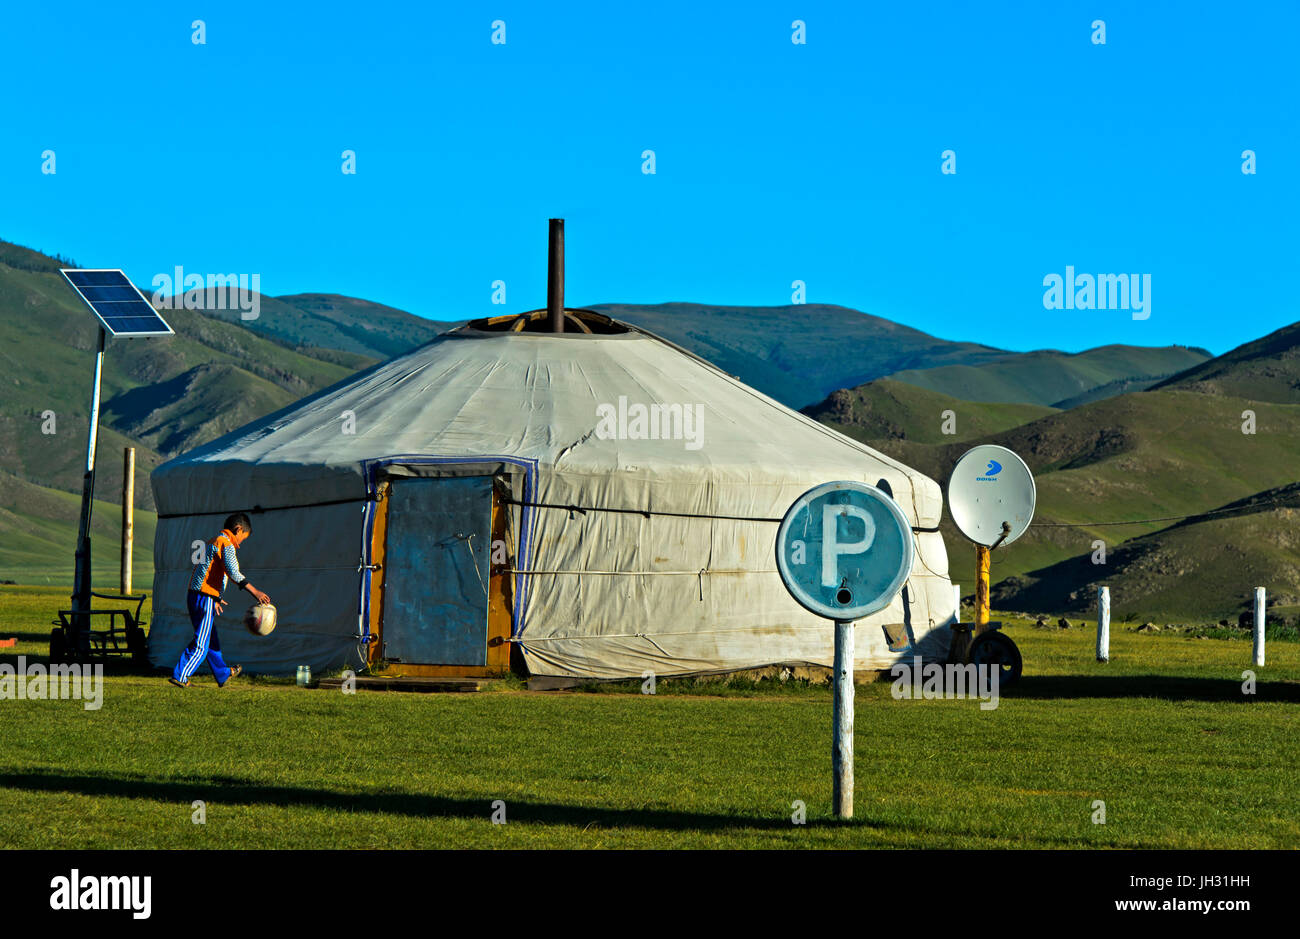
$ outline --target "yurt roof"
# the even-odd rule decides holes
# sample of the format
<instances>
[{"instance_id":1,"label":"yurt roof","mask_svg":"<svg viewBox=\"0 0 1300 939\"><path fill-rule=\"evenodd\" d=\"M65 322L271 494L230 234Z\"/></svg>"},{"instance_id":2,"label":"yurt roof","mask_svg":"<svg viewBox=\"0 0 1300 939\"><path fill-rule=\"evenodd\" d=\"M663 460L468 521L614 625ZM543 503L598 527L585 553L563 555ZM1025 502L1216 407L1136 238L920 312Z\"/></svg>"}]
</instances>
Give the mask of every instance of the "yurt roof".
<instances>
[{"instance_id":1,"label":"yurt roof","mask_svg":"<svg viewBox=\"0 0 1300 939\"><path fill-rule=\"evenodd\" d=\"M884 478L915 525L936 526L941 503L938 486L920 473L777 402L697 356L645 330L588 310L565 310L566 332L547 332L541 311L474 321L163 464L152 475L160 513L180 514L219 511L221 506L271 505L292 487L299 503L358 495L357 479L367 462L394 456L478 459L503 455L526 461L574 489L586 481L608 501L628 500L671 480L683 486L681 498L687 511L705 504L718 508L707 490L724 486L769 488L783 479ZM681 433L671 439L634 439L637 406L689 409L700 418L698 440L689 440L675 413L667 428ZM272 484L277 494L269 503L258 481ZM611 476L630 481L630 485L608 486Z\"/></svg>"}]
</instances>

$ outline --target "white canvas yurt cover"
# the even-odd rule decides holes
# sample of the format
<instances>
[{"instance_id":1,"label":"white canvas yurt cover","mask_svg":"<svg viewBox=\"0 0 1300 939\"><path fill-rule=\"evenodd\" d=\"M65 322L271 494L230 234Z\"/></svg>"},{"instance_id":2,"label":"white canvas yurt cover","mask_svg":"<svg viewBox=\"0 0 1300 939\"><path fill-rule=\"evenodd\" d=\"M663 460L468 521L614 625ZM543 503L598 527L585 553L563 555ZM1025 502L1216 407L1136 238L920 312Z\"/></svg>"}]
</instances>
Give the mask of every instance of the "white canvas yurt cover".
<instances>
[{"instance_id":1,"label":"white canvas yurt cover","mask_svg":"<svg viewBox=\"0 0 1300 939\"><path fill-rule=\"evenodd\" d=\"M501 331L485 320L463 327L158 467L151 476L157 508L154 611L149 650L154 664L168 667L193 634L184 604L196 543L215 537L228 513L249 511L254 533L238 553L244 574L279 606L279 626L268 638L250 636L238 622L250 599L231 586L225 595L234 601L217 623L224 656L252 672L285 673L304 663L318 672L373 660L477 668L522 662L531 675L608 678L715 672L779 664L831 666L834 625L805 611L786 592L775 569L774 542L780 518L800 494L830 480L859 480L890 491L913 526L917 549L911 577L890 606L857 624L856 668L885 668L903 656L890 650L885 625L926 657L946 655L955 610L940 533L941 489L923 475L790 409L669 342L596 314L573 311L568 332Z\"/></svg>"}]
</instances>

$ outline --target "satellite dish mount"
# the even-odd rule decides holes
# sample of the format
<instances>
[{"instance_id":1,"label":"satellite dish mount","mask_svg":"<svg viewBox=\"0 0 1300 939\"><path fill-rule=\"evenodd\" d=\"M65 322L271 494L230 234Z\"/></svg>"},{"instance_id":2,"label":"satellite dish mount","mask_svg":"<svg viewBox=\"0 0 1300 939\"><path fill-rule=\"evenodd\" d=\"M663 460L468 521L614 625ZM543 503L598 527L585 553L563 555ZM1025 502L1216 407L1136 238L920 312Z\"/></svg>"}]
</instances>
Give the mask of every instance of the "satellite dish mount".
<instances>
[{"instance_id":1,"label":"satellite dish mount","mask_svg":"<svg viewBox=\"0 0 1300 939\"><path fill-rule=\"evenodd\" d=\"M1002 624L990 622L990 571L992 550L1012 542L1022 535L1031 522L1036 504L1036 490L1032 474L1022 459L1010 449L996 445L982 445L967 451L955 464L948 486L949 509L958 528L976 546L976 580L974 625L969 631L957 624L951 657L956 660L1002 665L1002 683L1010 683L1019 677L1022 662L1014 642L998 631Z\"/></svg>"}]
</instances>

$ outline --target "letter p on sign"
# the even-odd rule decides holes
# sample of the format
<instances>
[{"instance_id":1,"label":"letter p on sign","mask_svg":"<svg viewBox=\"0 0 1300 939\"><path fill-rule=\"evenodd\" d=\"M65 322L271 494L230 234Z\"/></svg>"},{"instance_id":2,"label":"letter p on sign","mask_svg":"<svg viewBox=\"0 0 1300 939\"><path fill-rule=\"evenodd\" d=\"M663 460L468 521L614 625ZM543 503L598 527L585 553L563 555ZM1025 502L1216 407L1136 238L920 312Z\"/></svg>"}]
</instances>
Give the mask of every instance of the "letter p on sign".
<instances>
[{"instance_id":1,"label":"letter p on sign","mask_svg":"<svg viewBox=\"0 0 1300 939\"><path fill-rule=\"evenodd\" d=\"M878 488L856 481L827 482L807 491L785 513L776 540L777 567L783 582L795 601L817 615L838 621L856 620L888 606L901 589L912 569L914 549L911 523L894 499Z\"/></svg>"},{"instance_id":2,"label":"letter p on sign","mask_svg":"<svg viewBox=\"0 0 1300 939\"><path fill-rule=\"evenodd\" d=\"M839 572L839 558L843 555L852 555L864 553L870 548L875 538L875 522L863 506L848 504L823 504L822 510L823 522L822 551L822 586L830 588L839 587L841 579ZM840 530L850 528L849 519L859 519L863 525L863 536L857 541L840 541L842 534L847 537L850 533Z\"/></svg>"}]
</instances>

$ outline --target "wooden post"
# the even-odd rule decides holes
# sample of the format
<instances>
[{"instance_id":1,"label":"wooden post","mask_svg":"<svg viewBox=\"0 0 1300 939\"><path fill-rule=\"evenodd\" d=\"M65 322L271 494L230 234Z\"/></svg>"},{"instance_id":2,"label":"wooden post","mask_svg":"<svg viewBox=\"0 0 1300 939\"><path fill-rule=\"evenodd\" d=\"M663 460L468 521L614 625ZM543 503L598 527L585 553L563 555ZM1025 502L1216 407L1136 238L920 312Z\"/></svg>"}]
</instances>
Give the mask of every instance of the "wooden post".
<instances>
[{"instance_id":1,"label":"wooden post","mask_svg":"<svg viewBox=\"0 0 1300 939\"><path fill-rule=\"evenodd\" d=\"M959 584L953 583L952 587L954 607L954 623L961 623L961 590Z\"/></svg>"},{"instance_id":2,"label":"wooden post","mask_svg":"<svg viewBox=\"0 0 1300 939\"><path fill-rule=\"evenodd\" d=\"M1265 664L1265 587L1256 587L1254 601L1253 642L1253 665L1262 668Z\"/></svg>"},{"instance_id":3,"label":"wooden post","mask_svg":"<svg viewBox=\"0 0 1300 939\"><path fill-rule=\"evenodd\" d=\"M124 456L121 541L121 594L130 595L132 591L133 535L133 506L135 451L133 447L124 447Z\"/></svg>"},{"instance_id":4,"label":"wooden post","mask_svg":"<svg viewBox=\"0 0 1300 939\"><path fill-rule=\"evenodd\" d=\"M833 801L837 817L847 819L853 817L854 761L854 649L855 639L853 622L836 620L835 628L833 723L834 737L832 753L833 773Z\"/></svg>"},{"instance_id":5,"label":"wooden post","mask_svg":"<svg viewBox=\"0 0 1300 939\"><path fill-rule=\"evenodd\" d=\"M989 583L990 561L990 548L983 545L976 545L976 582L973 636L978 636L987 630L990 612Z\"/></svg>"},{"instance_id":6,"label":"wooden post","mask_svg":"<svg viewBox=\"0 0 1300 939\"><path fill-rule=\"evenodd\" d=\"M1100 586L1098 593L1098 617L1096 658L1101 664L1109 661L1110 609L1110 596L1108 586Z\"/></svg>"}]
</instances>

